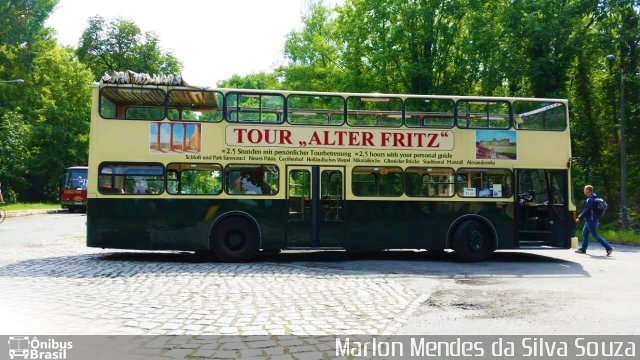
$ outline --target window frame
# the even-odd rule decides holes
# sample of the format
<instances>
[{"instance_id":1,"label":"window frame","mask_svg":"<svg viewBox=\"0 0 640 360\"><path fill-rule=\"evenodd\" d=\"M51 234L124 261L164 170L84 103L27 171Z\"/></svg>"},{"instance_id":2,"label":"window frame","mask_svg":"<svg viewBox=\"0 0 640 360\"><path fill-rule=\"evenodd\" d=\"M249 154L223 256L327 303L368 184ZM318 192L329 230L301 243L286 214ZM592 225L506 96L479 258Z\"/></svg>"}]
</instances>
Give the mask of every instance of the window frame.
<instances>
[{"instance_id":1,"label":"window frame","mask_svg":"<svg viewBox=\"0 0 640 360\"><path fill-rule=\"evenodd\" d=\"M104 86L99 89L98 104L98 113L101 119L108 120L122 120L145 121L161 121L167 118L167 91L160 88L153 88L137 86ZM126 90L133 93L136 90L141 90L153 92L163 92L163 102L159 107L153 106L147 106L135 104L133 105L125 105L124 112L125 117L118 117L117 104L113 103L116 108L114 117L105 117L102 112L103 98L108 98L103 94L108 89ZM128 118L126 115L130 108L135 109L162 109L163 117L161 118L148 119L140 118Z\"/></svg>"},{"instance_id":2,"label":"window frame","mask_svg":"<svg viewBox=\"0 0 640 360\"><path fill-rule=\"evenodd\" d=\"M436 198L434 199L452 198L457 195L457 188L456 175L457 173L455 169L450 167L435 167L415 166L411 166L404 169L405 177L405 181L404 194L411 198ZM453 182L449 183L442 183L445 184L453 185L453 191L451 195L445 196L430 196L426 195L422 196L418 195L410 195L407 191L408 187L408 179L407 174L409 169L425 169L450 170L453 177ZM424 173L420 178L420 185L422 185L422 179L425 175Z\"/></svg>"},{"instance_id":3,"label":"window frame","mask_svg":"<svg viewBox=\"0 0 640 360\"><path fill-rule=\"evenodd\" d=\"M265 197L274 196L278 195L281 189L281 176L282 174L278 165L274 164L257 164L253 163L249 164L241 163L229 163L224 166L223 171L223 189L224 193L230 196L236 196L240 197L247 196L256 196ZM257 193L253 194L247 193L238 193L229 191L230 180L231 170L228 169L231 167L240 168L245 167L249 168L253 167L254 168L259 167L263 168L270 167L274 167L277 171L277 190L270 193Z\"/></svg>"},{"instance_id":4,"label":"window frame","mask_svg":"<svg viewBox=\"0 0 640 360\"><path fill-rule=\"evenodd\" d=\"M507 130L513 127L513 108L511 103L509 100L491 99L472 98L468 99L458 99L455 103L455 123L458 128L463 129L480 129L503 130ZM503 103L507 104L508 108L508 112L507 127L479 127L471 126L471 122L470 120L468 126L462 126L459 107L461 103L484 103L488 104L493 102L498 103ZM464 121L466 122L466 118Z\"/></svg>"},{"instance_id":5,"label":"window frame","mask_svg":"<svg viewBox=\"0 0 640 360\"><path fill-rule=\"evenodd\" d=\"M560 101L534 101L537 99L531 99L529 100L513 100L512 104L513 120L513 126L516 130L521 131L540 131L561 132L565 131L568 127L569 121L568 113L567 104ZM549 103L547 106L554 104L559 104L563 109L564 125L562 129L548 129L544 128L542 129L524 128L520 128L517 124L519 123L516 121L515 104L518 102L543 103Z\"/></svg>"},{"instance_id":6,"label":"window frame","mask_svg":"<svg viewBox=\"0 0 640 360\"><path fill-rule=\"evenodd\" d=\"M371 197L394 198L402 197L405 193L405 176L404 169L399 166L368 166L365 165L361 166L354 166L351 170L351 193L356 197ZM376 193L372 195L367 194L365 195L359 194L354 191L354 174L359 168L372 169L374 170L384 168L391 169L399 169L399 172L392 172L395 174L400 174L402 178L400 180L400 184L402 188L398 194L385 195L381 195L381 190L380 180L378 179L374 182L375 186Z\"/></svg>"},{"instance_id":7,"label":"window frame","mask_svg":"<svg viewBox=\"0 0 640 360\"><path fill-rule=\"evenodd\" d=\"M180 195L189 196L218 196L224 192L224 168L221 164L217 163L200 163L178 162L171 162L166 165L165 170L165 192L172 196L182 196ZM193 194L181 193L182 189L180 186L182 182L181 178L178 178L179 192L173 193L169 191L169 175L168 177L170 171L176 171L170 169L170 165L193 165L200 166L198 165L217 166L220 168L220 183L221 181L220 191L216 193L201 193ZM183 170L178 173L181 173L186 170ZM201 171L209 171L207 170L198 170Z\"/></svg>"},{"instance_id":8,"label":"window frame","mask_svg":"<svg viewBox=\"0 0 640 360\"><path fill-rule=\"evenodd\" d=\"M186 122L207 123L219 123L225 120L226 99L224 93L218 90L200 89L201 90L178 89L171 89L167 92L166 99L166 118L170 121ZM214 93L214 95L220 95L221 101L218 105L221 113L220 119L214 120L200 120L178 119L171 119L170 114L171 110L177 110L176 108L172 108L171 103L171 94L174 92L203 92ZM188 109L182 109L185 110L190 110Z\"/></svg>"},{"instance_id":9,"label":"window frame","mask_svg":"<svg viewBox=\"0 0 640 360\"><path fill-rule=\"evenodd\" d=\"M286 122L291 125L296 126L342 126L347 123L347 99L340 95L327 95L307 94L301 93L303 94L289 94L286 98ZM337 98L342 99L342 110L340 111L342 118L340 123L331 124L331 116L328 117L328 123L322 124L300 123L295 123L291 122L290 117L290 112L296 112L291 109L289 102L292 97L324 97ZM309 111L316 110L325 110L323 109L308 109Z\"/></svg>"},{"instance_id":10,"label":"window frame","mask_svg":"<svg viewBox=\"0 0 640 360\"><path fill-rule=\"evenodd\" d=\"M286 97L281 93L266 93L246 91L231 91L224 94L224 118L228 123L241 124L245 123L252 124L262 124L269 125L282 124L286 121L285 119L287 112L287 104ZM260 105L259 105L257 113L259 114L260 119L254 120L242 120L239 116L242 112L237 98L244 95L250 97L258 97ZM262 119L263 110L262 103L263 103L262 98L269 96L282 98L282 108L275 110L276 117L280 117L278 121L270 121ZM235 106L230 106L229 98L235 96ZM231 119L229 118L232 111L236 113L236 119ZM279 115L278 111L282 112Z\"/></svg>"},{"instance_id":11,"label":"window frame","mask_svg":"<svg viewBox=\"0 0 640 360\"><path fill-rule=\"evenodd\" d=\"M456 170L455 174L456 178L455 186L456 194L459 198L470 199L508 199L513 197L514 183L515 181L514 176L514 172L512 169L504 168L482 168L464 167ZM491 171L495 171L499 170L507 172L510 180L509 188L510 192L509 196L504 196L504 187L503 190L503 196L499 197L493 196L480 196L476 187L476 196L464 196L464 190L460 192L457 185L461 183L457 181L457 175L464 175L468 177L468 173L461 173L462 170L483 171L481 172Z\"/></svg>"},{"instance_id":12,"label":"window frame","mask_svg":"<svg viewBox=\"0 0 640 360\"><path fill-rule=\"evenodd\" d=\"M404 105L404 101L401 97L395 96L382 96L375 94L368 95L356 95L348 96L345 100L345 120L346 124L350 127L363 128L401 128L404 124L404 117L405 119L404 111L405 107ZM374 125L352 124L349 118L350 114L348 113L351 111L359 112L360 111L369 111L364 109L350 109L349 104L349 100L354 99L359 99L359 101L363 102L362 98L371 99L370 102L384 102L383 99L388 99L389 101L398 99L400 102L400 115L398 125L379 125L379 120L376 120L376 124ZM371 110L372 112L377 111L390 111L388 110ZM381 99L379 100L372 100L374 99Z\"/></svg>"},{"instance_id":13,"label":"window frame","mask_svg":"<svg viewBox=\"0 0 640 360\"><path fill-rule=\"evenodd\" d=\"M403 123L405 127L413 129L425 129L423 128L432 129L451 129L455 127L457 118L456 113L456 101L452 98L441 98L421 97L417 97L409 96L404 99L403 104ZM452 105L451 112L451 123L448 127L436 125L420 125L416 126L407 124L407 119L410 117L406 114L416 111L407 111L407 100L429 100L450 101Z\"/></svg>"},{"instance_id":14,"label":"window frame","mask_svg":"<svg viewBox=\"0 0 640 360\"><path fill-rule=\"evenodd\" d=\"M103 195L112 195L135 196L158 196L166 192L166 169L162 163L156 162L126 162L106 161L99 164L98 169L98 185L97 183L98 192ZM106 167L121 167L129 166L158 166L162 171L162 175L151 175L160 177L159 181L160 181L163 187L162 191L158 191L157 193L129 193L125 192L121 193L112 193L103 191L101 184L102 170ZM126 184L126 176L149 176L146 174L111 174L105 174L105 176L109 176L111 179L112 189L114 184L115 177L119 176L123 177L123 186L121 189L124 191Z\"/></svg>"}]
</instances>

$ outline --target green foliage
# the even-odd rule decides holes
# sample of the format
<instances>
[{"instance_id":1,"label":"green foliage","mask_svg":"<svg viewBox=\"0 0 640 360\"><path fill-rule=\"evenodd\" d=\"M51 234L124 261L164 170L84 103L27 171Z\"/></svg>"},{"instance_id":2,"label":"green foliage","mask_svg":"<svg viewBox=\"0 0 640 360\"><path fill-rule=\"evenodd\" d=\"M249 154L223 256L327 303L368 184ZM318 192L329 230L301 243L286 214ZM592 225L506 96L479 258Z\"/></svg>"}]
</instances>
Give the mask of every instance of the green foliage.
<instances>
[{"instance_id":1,"label":"green foliage","mask_svg":"<svg viewBox=\"0 0 640 360\"><path fill-rule=\"evenodd\" d=\"M574 156L588 160L591 168L590 179L600 194L609 200L611 221L617 216L620 193L619 111L620 87L619 67L624 68L627 158L627 185L640 182L640 33L640 0L573 0L563 1L541 0L347 0L343 5L330 10L319 1L312 1L303 20L303 29L289 33L284 50L288 63L277 71L285 88L313 90L429 94L483 95L569 98ZM628 203L631 211L640 211L640 192L629 190ZM574 174L574 188L580 190L586 181L582 171ZM605 60L607 53L615 56L613 63Z\"/></svg>"},{"instance_id":2,"label":"green foliage","mask_svg":"<svg viewBox=\"0 0 640 360\"><path fill-rule=\"evenodd\" d=\"M21 192L27 189L28 183L25 177L30 170L27 165L30 163L30 155L27 140L30 130L30 125L25 122L24 116L17 112L10 111L3 114L0 118L0 179L3 183L3 190L6 197L10 190Z\"/></svg>"},{"instance_id":3,"label":"green foliage","mask_svg":"<svg viewBox=\"0 0 640 360\"><path fill-rule=\"evenodd\" d=\"M40 89L39 93L32 94L31 102L37 110L30 134L30 141L32 160L30 168L32 174L31 181L34 187L29 195L30 199L55 198L57 191L57 178L66 166L87 164L92 74L76 59L72 50L52 45L41 50L34 61L33 74L28 80L34 89Z\"/></svg>"},{"instance_id":4,"label":"green foliage","mask_svg":"<svg viewBox=\"0 0 640 360\"><path fill-rule=\"evenodd\" d=\"M96 16L89 19L89 23L82 35L77 52L79 59L91 69L95 80L99 79L104 73L110 74L116 71L132 70L138 72L153 74L164 73L180 73L182 66L181 62L169 52L162 51L159 47L159 38L154 32L144 32L134 23L130 21L119 19L109 22L100 16Z\"/></svg>"},{"instance_id":5,"label":"green foliage","mask_svg":"<svg viewBox=\"0 0 640 360\"><path fill-rule=\"evenodd\" d=\"M625 97L628 184L640 183L640 0L346 0L343 5L328 9L321 0L311 0L301 29L288 34L283 50L287 63L271 73L236 75L219 83L220 87L251 89L276 89L433 94L530 96L568 98L570 106L573 155L588 160L591 168L589 181L611 206L605 221L616 225L620 196L620 97ZM160 40L156 34L142 31L134 22L119 19L110 21L98 16L91 18L75 50L60 48L43 24L58 0L10 0L0 4L0 80L25 79L24 85L0 83L0 175L5 191L17 191L21 197L32 199L54 198L56 178L65 166L86 164L91 83L107 72L128 70L151 73L177 73L182 66L179 60L159 47ZM629 186L628 202L634 223L640 210L640 192ZM324 102L300 98L295 108L307 109L335 107L330 98ZM197 191L209 191L220 186L197 176L192 180ZM587 180L582 171L573 172L574 187L580 201L582 185ZM299 118L299 122L324 123L332 119ZM624 94L620 93L620 68L623 72ZM186 110L182 117L192 119L197 115ZM605 60L608 53L613 55L613 61Z\"/></svg>"},{"instance_id":6,"label":"green foliage","mask_svg":"<svg viewBox=\"0 0 640 360\"><path fill-rule=\"evenodd\" d=\"M282 87L275 74L265 73L256 73L243 76L235 74L230 78L226 80L218 82L217 86L221 88L250 89L273 89L271 90L281 89Z\"/></svg>"}]
</instances>

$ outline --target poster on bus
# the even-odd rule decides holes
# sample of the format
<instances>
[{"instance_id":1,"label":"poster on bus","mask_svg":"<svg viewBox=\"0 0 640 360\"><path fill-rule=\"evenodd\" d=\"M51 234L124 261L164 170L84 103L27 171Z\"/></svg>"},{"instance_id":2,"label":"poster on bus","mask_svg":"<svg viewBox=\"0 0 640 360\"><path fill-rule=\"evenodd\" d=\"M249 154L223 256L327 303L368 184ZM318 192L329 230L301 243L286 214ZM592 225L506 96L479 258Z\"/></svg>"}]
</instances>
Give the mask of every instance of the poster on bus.
<instances>
[{"instance_id":1,"label":"poster on bus","mask_svg":"<svg viewBox=\"0 0 640 360\"><path fill-rule=\"evenodd\" d=\"M513 160L517 160L517 136L516 131L510 130L476 130L476 159L492 159Z\"/></svg>"}]
</instances>

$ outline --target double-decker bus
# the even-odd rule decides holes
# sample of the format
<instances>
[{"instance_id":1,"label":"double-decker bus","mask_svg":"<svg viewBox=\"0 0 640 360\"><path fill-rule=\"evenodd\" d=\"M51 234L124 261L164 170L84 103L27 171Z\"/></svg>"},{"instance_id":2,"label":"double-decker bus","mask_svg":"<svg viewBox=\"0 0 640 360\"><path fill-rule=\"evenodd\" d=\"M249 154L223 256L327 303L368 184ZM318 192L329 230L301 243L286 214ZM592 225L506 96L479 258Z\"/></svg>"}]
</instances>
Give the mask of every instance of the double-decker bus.
<instances>
[{"instance_id":1,"label":"double-decker bus","mask_svg":"<svg viewBox=\"0 0 640 360\"><path fill-rule=\"evenodd\" d=\"M106 248L211 252L224 261L246 261L259 251L278 251L282 249L341 249L363 251L390 249L453 250L464 261L484 260L493 250L527 248L570 248L574 232L575 205L571 201L569 164L571 156L567 101L561 99L310 92L265 90L213 89L189 86L118 84L94 83L89 163L88 226L87 246Z\"/></svg>"},{"instance_id":2,"label":"double-decker bus","mask_svg":"<svg viewBox=\"0 0 640 360\"><path fill-rule=\"evenodd\" d=\"M84 166L74 166L72 167L65 168L64 174L60 178L60 182L59 197L62 208L67 208L70 212L81 211L86 211L87 205L87 187L88 167Z\"/></svg>"}]
</instances>

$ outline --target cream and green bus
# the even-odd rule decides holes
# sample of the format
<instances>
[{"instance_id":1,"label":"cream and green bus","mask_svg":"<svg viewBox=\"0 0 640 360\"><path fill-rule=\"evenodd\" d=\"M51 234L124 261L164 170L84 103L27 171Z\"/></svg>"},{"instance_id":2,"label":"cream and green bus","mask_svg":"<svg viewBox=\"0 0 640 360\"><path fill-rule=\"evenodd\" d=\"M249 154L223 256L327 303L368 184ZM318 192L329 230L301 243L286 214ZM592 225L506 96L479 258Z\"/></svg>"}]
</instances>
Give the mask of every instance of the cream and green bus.
<instances>
[{"instance_id":1,"label":"cream and green bus","mask_svg":"<svg viewBox=\"0 0 640 360\"><path fill-rule=\"evenodd\" d=\"M558 99L315 92L203 88L185 85L135 84L133 78L128 84L94 83L90 138L87 245L92 247L152 250L175 250L211 253L222 261L247 261L260 251L270 252L285 249L340 249L358 251L396 249L453 250L463 261L479 261L498 249L541 248L570 248L574 230L575 205L571 201L569 164L571 156L567 101Z\"/></svg>"}]
</instances>

